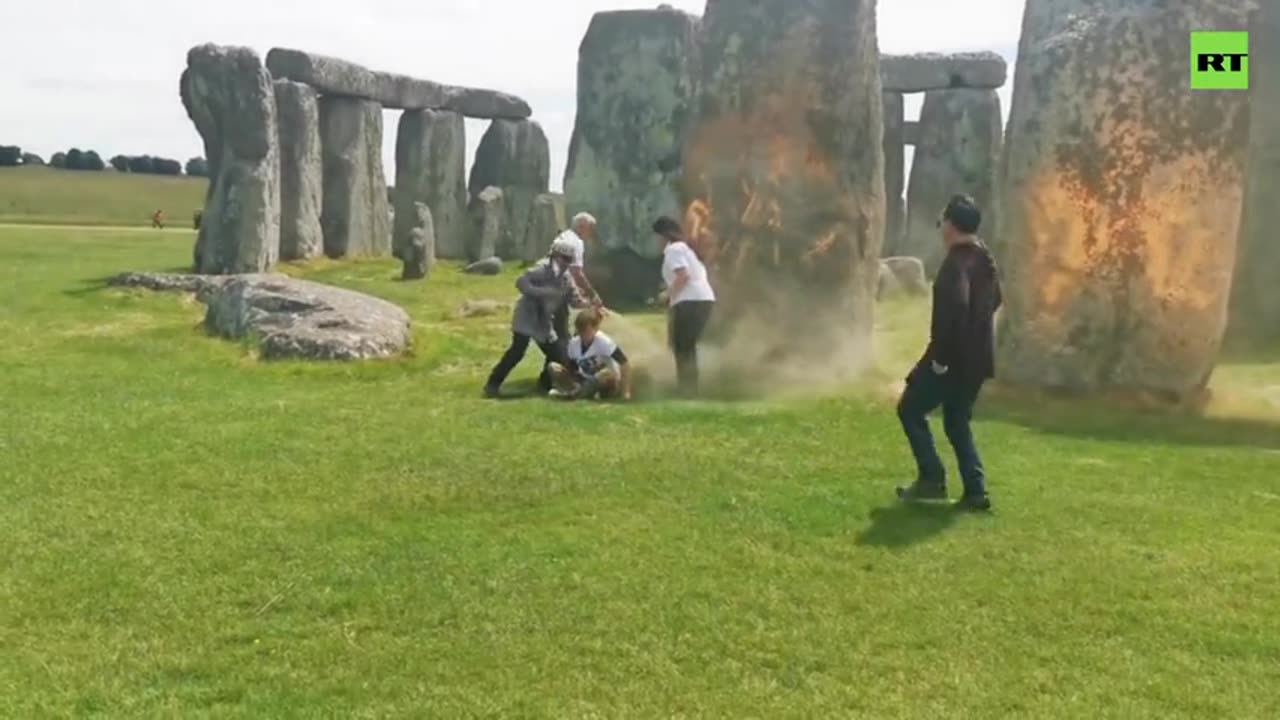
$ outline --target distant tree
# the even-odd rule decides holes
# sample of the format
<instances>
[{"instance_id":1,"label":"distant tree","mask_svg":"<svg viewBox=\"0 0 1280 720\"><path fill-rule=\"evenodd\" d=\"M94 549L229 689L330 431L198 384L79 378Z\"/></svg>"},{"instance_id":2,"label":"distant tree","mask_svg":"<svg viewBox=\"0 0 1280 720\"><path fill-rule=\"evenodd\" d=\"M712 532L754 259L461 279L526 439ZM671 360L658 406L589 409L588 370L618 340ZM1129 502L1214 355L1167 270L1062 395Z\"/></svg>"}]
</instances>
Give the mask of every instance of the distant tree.
<instances>
[{"instance_id":1,"label":"distant tree","mask_svg":"<svg viewBox=\"0 0 1280 720\"><path fill-rule=\"evenodd\" d=\"M84 153L77 148L73 148L66 154L66 169L71 170L80 170L84 169Z\"/></svg>"},{"instance_id":2,"label":"distant tree","mask_svg":"<svg viewBox=\"0 0 1280 720\"><path fill-rule=\"evenodd\" d=\"M165 158L153 158L153 169L155 173L160 175L175 176L182 174L182 163L176 160Z\"/></svg>"},{"instance_id":3,"label":"distant tree","mask_svg":"<svg viewBox=\"0 0 1280 720\"><path fill-rule=\"evenodd\" d=\"M54 168L63 169L67 167L67 154L62 152L57 152L50 158L49 165Z\"/></svg>"},{"instance_id":4,"label":"distant tree","mask_svg":"<svg viewBox=\"0 0 1280 720\"><path fill-rule=\"evenodd\" d=\"M128 168L130 172L142 174L151 174L155 172L154 159L148 155L134 156L128 158Z\"/></svg>"},{"instance_id":5,"label":"distant tree","mask_svg":"<svg viewBox=\"0 0 1280 720\"><path fill-rule=\"evenodd\" d=\"M104 170L106 166L100 155L96 151L90 150L83 155L83 170L99 172Z\"/></svg>"},{"instance_id":6,"label":"distant tree","mask_svg":"<svg viewBox=\"0 0 1280 720\"><path fill-rule=\"evenodd\" d=\"M42 166L46 163L39 155L32 153L24 153L22 157L24 167L25 166Z\"/></svg>"},{"instance_id":7,"label":"distant tree","mask_svg":"<svg viewBox=\"0 0 1280 720\"><path fill-rule=\"evenodd\" d=\"M13 167L21 164L22 154L21 148L17 146L0 146L0 167Z\"/></svg>"},{"instance_id":8,"label":"distant tree","mask_svg":"<svg viewBox=\"0 0 1280 720\"><path fill-rule=\"evenodd\" d=\"M185 166L185 171L187 175L194 177L208 177L209 171L207 161L201 157L196 157L188 160Z\"/></svg>"},{"instance_id":9,"label":"distant tree","mask_svg":"<svg viewBox=\"0 0 1280 720\"><path fill-rule=\"evenodd\" d=\"M116 170L120 172L129 172L129 157L122 155L118 155L111 158L110 165Z\"/></svg>"}]
</instances>

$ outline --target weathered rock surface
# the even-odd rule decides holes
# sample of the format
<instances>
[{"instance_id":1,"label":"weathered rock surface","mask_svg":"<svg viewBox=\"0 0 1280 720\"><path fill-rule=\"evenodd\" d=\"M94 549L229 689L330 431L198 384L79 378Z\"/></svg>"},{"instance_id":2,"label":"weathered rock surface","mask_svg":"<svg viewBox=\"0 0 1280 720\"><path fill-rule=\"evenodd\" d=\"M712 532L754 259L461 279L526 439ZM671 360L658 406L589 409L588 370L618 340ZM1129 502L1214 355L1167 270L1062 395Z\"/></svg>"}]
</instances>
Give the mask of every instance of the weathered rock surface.
<instances>
[{"instance_id":1,"label":"weathered rock surface","mask_svg":"<svg viewBox=\"0 0 1280 720\"><path fill-rule=\"evenodd\" d=\"M523 253L520 247L525 238L534 200L549 191L550 163L549 144L542 127L535 121L494 120L480 141L470 175L469 188L473 201L486 188L495 187L503 191L506 218L503 228L496 241L495 255L510 259L520 259Z\"/></svg>"},{"instance_id":2,"label":"weathered rock surface","mask_svg":"<svg viewBox=\"0 0 1280 720\"><path fill-rule=\"evenodd\" d=\"M180 84L183 103L204 142L210 173L202 224L194 253L194 266L198 272L216 274L263 271L276 264L280 242L280 164L275 97L272 80L254 51L244 48L203 45L191 49Z\"/></svg>"},{"instance_id":3,"label":"weathered rock surface","mask_svg":"<svg viewBox=\"0 0 1280 720\"><path fill-rule=\"evenodd\" d=\"M997 252L999 247L998 212L996 193L1003 129L1000 100L995 90L935 90L926 94L920 122L920 137L916 146L908 192L906 229L901 243L894 247L894 253L923 259L928 273L932 275L941 265L946 253L937 226L938 217L954 194L972 195L984 214L980 233Z\"/></svg>"},{"instance_id":4,"label":"weathered rock surface","mask_svg":"<svg viewBox=\"0 0 1280 720\"><path fill-rule=\"evenodd\" d=\"M905 145L914 146L919 144L920 140L920 130L918 121L906 121L903 125L903 141Z\"/></svg>"},{"instance_id":5,"label":"weathered rock surface","mask_svg":"<svg viewBox=\"0 0 1280 720\"><path fill-rule=\"evenodd\" d=\"M1247 2L1167 3L1150 0L1030 0L1027 6L1005 154L1002 235L1010 239L1005 250L1006 304L1000 336L1000 376L1009 381L1081 392L1156 393L1173 400L1193 396L1207 383L1216 361L1223 334L1240 217L1247 128L1246 93L1188 91L1188 28L1245 29Z\"/></svg>"},{"instance_id":6,"label":"weathered rock surface","mask_svg":"<svg viewBox=\"0 0 1280 720\"><path fill-rule=\"evenodd\" d=\"M280 183L281 205L280 259L288 261L309 259L323 254L323 236L321 226L321 210L323 194L323 170L320 137L318 98L314 90L307 86L286 80L276 80L274 84L278 118L278 133L280 148Z\"/></svg>"},{"instance_id":7,"label":"weathered rock surface","mask_svg":"<svg viewBox=\"0 0 1280 720\"><path fill-rule=\"evenodd\" d=\"M1231 335L1244 339L1267 340L1280 339L1280 243L1276 239L1280 226L1280 4L1272 2L1262 6L1253 25L1250 38L1251 128L1244 215L1231 309Z\"/></svg>"},{"instance_id":8,"label":"weathered rock surface","mask_svg":"<svg viewBox=\"0 0 1280 720\"><path fill-rule=\"evenodd\" d=\"M159 292L184 292L200 296L219 289L235 276L227 275L208 275L169 273L143 273L129 272L116 276L108 281L109 286L116 287L139 288Z\"/></svg>"},{"instance_id":9,"label":"weathered rock surface","mask_svg":"<svg viewBox=\"0 0 1280 720\"><path fill-rule=\"evenodd\" d=\"M564 195L547 193L535 198L522 247L521 260L527 264L531 264L546 256L554 240L567 226Z\"/></svg>"},{"instance_id":10,"label":"weathered rock surface","mask_svg":"<svg viewBox=\"0 0 1280 720\"><path fill-rule=\"evenodd\" d=\"M924 263L920 259L913 257L889 257L882 260L882 265L892 273L902 291L912 296L928 295L931 291L931 284L927 276Z\"/></svg>"},{"instance_id":11,"label":"weathered rock surface","mask_svg":"<svg viewBox=\"0 0 1280 720\"><path fill-rule=\"evenodd\" d=\"M645 305L659 294L662 286L661 269L662 257L644 257L627 246L595 256L588 250L586 270L590 282L598 290L609 307L636 307Z\"/></svg>"},{"instance_id":12,"label":"weathered rock surface","mask_svg":"<svg viewBox=\"0 0 1280 720\"><path fill-rule=\"evenodd\" d=\"M901 285L890 267L882 262L879 270L879 274L877 294L877 300L882 301L892 299L901 296L903 292Z\"/></svg>"},{"instance_id":13,"label":"weathered rock surface","mask_svg":"<svg viewBox=\"0 0 1280 720\"><path fill-rule=\"evenodd\" d=\"M884 112L884 136L886 211L884 251L897 250L904 229L906 201L905 164L904 99L901 93L885 92L882 97Z\"/></svg>"},{"instance_id":14,"label":"weathered rock surface","mask_svg":"<svg viewBox=\"0 0 1280 720\"><path fill-rule=\"evenodd\" d=\"M195 293L208 307L204 325L210 332L232 339L251 337L259 341L261 354L267 359L358 360L392 357L404 351L410 342L410 318L404 310L386 301L356 292L273 274L197 275L154 273L124 273L109 282L114 286Z\"/></svg>"},{"instance_id":15,"label":"weathered rock surface","mask_svg":"<svg viewBox=\"0 0 1280 720\"><path fill-rule=\"evenodd\" d=\"M651 232L652 221L663 215L678 217L681 209L679 194L681 148L694 106L698 61L698 18L673 9L600 12L595 14L579 49L577 113L564 183L568 217L586 210L598 220L600 247L606 254L626 247L643 257L654 258L662 253Z\"/></svg>"},{"instance_id":16,"label":"weathered rock surface","mask_svg":"<svg viewBox=\"0 0 1280 720\"><path fill-rule=\"evenodd\" d=\"M427 277L434 263L435 255L435 235L432 215L428 205L419 202L414 204L413 213L414 222L403 255L403 279L408 280L422 279ZM404 217L403 213L397 217Z\"/></svg>"},{"instance_id":17,"label":"weathered rock surface","mask_svg":"<svg viewBox=\"0 0 1280 720\"><path fill-rule=\"evenodd\" d=\"M504 263L499 257L491 257L476 262L469 265L464 269L464 273L478 275L495 276L501 274L504 268Z\"/></svg>"},{"instance_id":18,"label":"weathered rock surface","mask_svg":"<svg viewBox=\"0 0 1280 720\"><path fill-rule=\"evenodd\" d=\"M468 259L476 261L494 257L503 237L507 234L507 213L503 191L495 187L490 187L485 189L470 202L469 211L472 228L469 238Z\"/></svg>"},{"instance_id":19,"label":"weathered rock surface","mask_svg":"<svg viewBox=\"0 0 1280 720\"><path fill-rule=\"evenodd\" d=\"M206 327L215 334L234 339L253 337L258 340L262 357L269 359L342 360L365 360L397 356L407 348L410 340L410 318L404 310L386 301L356 292L280 276L244 276L232 280L207 298Z\"/></svg>"},{"instance_id":20,"label":"weathered rock surface","mask_svg":"<svg viewBox=\"0 0 1280 720\"><path fill-rule=\"evenodd\" d=\"M811 353L814 347L827 348L852 367L867 358L855 355L870 343L885 212L883 125L875 30L875 3L870 0L760 0L746 4L721 1L709 3L702 24L702 65L699 110L684 153L686 224L693 243L706 249L718 298L714 334L753 336L761 340L763 356ZM810 337L803 350L785 338Z\"/></svg>"},{"instance_id":21,"label":"weathered rock surface","mask_svg":"<svg viewBox=\"0 0 1280 720\"><path fill-rule=\"evenodd\" d=\"M390 212L382 161L383 110L376 102L337 96L324 96L319 101L323 160L323 197L322 224L325 254L332 258L367 256L383 256L391 254Z\"/></svg>"},{"instance_id":22,"label":"weathered rock surface","mask_svg":"<svg viewBox=\"0 0 1280 720\"><path fill-rule=\"evenodd\" d=\"M470 226L466 214L468 200L465 169L465 123L462 115L454 112L425 110L403 112L397 133L395 200L397 220L394 233L396 254L400 255L407 243L416 219L412 211L416 203L425 203L431 210L436 239L436 257L447 259L465 259Z\"/></svg>"},{"instance_id":23,"label":"weathered rock surface","mask_svg":"<svg viewBox=\"0 0 1280 720\"><path fill-rule=\"evenodd\" d=\"M903 93L920 92L953 88L994 89L1004 86L1008 76L1007 63L1002 56L992 52L945 54L928 53L907 55L882 55L880 61L883 90Z\"/></svg>"},{"instance_id":24,"label":"weathered rock surface","mask_svg":"<svg viewBox=\"0 0 1280 720\"><path fill-rule=\"evenodd\" d=\"M372 100L387 108L411 110L433 109L453 111L469 117L488 119L524 119L532 114L527 102L515 96L491 90L452 86L395 74L373 71L349 61L293 49L275 48L268 53L267 66L273 76L307 84L327 95L343 96Z\"/></svg>"}]
</instances>

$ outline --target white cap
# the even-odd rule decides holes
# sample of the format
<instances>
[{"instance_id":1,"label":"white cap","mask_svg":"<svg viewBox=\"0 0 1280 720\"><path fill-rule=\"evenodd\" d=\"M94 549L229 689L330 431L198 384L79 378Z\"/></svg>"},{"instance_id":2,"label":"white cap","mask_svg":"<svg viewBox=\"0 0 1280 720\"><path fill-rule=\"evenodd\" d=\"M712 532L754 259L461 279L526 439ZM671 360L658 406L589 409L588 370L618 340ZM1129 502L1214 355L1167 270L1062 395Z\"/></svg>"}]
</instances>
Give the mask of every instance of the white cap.
<instances>
[{"instance_id":1,"label":"white cap","mask_svg":"<svg viewBox=\"0 0 1280 720\"><path fill-rule=\"evenodd\" d=\"M576 246L566 238L560 237L553 242L550 250L549 255L554 256L567 257L572 258L576 256Z\"/></svg>"},{"instance_id":2,"label":"white cap","mask_svg":"<svg viewBox=\"0 0 1280 720\"><path fill-rule=\"evenodd\" d=\"M593 225L597 224L596 218L588 212L581 212L574 216L570 225L570 227L575 227L582 223Z\"/></svg>"}]
</instances>

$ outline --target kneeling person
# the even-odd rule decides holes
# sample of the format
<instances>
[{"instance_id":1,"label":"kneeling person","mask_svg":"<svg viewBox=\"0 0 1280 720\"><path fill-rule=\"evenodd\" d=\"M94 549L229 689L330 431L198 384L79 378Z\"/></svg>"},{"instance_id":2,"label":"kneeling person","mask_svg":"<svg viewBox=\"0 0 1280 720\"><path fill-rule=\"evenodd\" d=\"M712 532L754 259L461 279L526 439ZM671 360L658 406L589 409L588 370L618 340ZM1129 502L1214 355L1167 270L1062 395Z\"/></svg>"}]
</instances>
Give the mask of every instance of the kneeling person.
<instances>
[{"instance_id":1,"label":"kneeling person","mask_svg":"<svg viewBox=\"0 0 1280 720\"><path fill-rule=\"evenodd\" d=\"M593 308L580 312L575 321L576 336L571 339L567 348L568 366L552 363L551 368L552 376L557 387L552 396L570 399L631 399L631 367L625 354L615 341L600 330L602 319L601 313Z\"/></svg>"}]
</instances>

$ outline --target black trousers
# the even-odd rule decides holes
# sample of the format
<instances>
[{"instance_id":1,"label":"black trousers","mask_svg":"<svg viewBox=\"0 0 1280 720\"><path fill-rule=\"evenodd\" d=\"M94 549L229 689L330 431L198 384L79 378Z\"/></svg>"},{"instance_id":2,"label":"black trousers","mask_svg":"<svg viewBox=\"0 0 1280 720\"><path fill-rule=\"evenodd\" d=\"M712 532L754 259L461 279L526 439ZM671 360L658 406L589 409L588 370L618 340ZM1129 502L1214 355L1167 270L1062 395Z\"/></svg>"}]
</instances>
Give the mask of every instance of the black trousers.
<instances>
[{"instance_id":1,"label":"black trousers","mask_svg":"<svg viewBox=\"0 0 1280 720\"><path fill-rule=\"evenodd\" d=\"M699 375L697 356L697 346L710 318L715 303L708 301L689 301L676 304L671 308L670 329L670 340L675 359L677 374L678 388L681 395L687 397L695 395L698 391Z\"/></svg>"},{"instance_id":2,"label":"black trousers","mask_svg":"<svg viewBox=\"0 0 1280 720\"><path fill-rule=\"evenodd\" d=\"M511 344L499 362L494 368L488 380L487 387L497 388L502 386L510 374L523 360L532 341L531 337L513 332ZM549 372L546 366L553 362L566 363L564 356L560 351L557 343L536 343L545 357L543 375L539 379L538 387L542 390L549 390L551 386Z\"/></svg>"},{"instance_id":3,"label":"black trousers","mask_svg":"<svg viewBox=\"0 0 1280 720\"><path fill-rule=\"evenodd\" d=\"M927 417L931 413L941 406L945 433L954 451L964 486L965 496L982 497L986 495L985 471L971 427L974 407L984 383L937 375L927 365L914 371L908 382L898 406L899 417L917 463L918 479L921 483L946 486L946 471L937 451Z\"/></svg>"},{"instance_id":4,"label":"black trousers","mask_svg":"<svg viewBox=\"0 0 1280 720\"><path fill-rule=\"evenodd\" d=\"M553 325L557 338L554 344L556 351L556 362L567 364L568 343L572 336L569 331L570 305L568 300L558 307L553 316ZM552 381L549 366L553 360L547 356L538 381L539 387L549 389L552 385Z\"/></svg>"}]
</instances>

